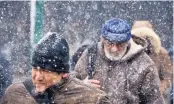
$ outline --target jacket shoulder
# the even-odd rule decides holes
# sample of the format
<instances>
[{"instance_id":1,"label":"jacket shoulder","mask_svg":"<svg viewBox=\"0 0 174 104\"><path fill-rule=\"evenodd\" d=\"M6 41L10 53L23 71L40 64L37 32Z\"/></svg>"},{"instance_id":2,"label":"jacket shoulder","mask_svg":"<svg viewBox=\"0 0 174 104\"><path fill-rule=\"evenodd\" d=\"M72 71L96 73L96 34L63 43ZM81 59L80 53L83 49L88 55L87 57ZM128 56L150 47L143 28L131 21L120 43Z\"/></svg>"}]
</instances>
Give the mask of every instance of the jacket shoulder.
<instances>
[{"instance_id":1,"label":"jacket shoulder","mask_svg":"<svg viewBox=\"0 0 174 104\"><path fill-rule=\"evenodd\" d=\"M24 83L15 83L17 84L13 84L9 86L5 92L5 95L6 97L15 99L16 97L20 97L29 95L29 94L24 85L22 84Z\"/></svg>"},{"instance_id":2,"label":"jacket shoulder","mask_svg":"<svg viewBox=\"0 0 174 104\"><path fill-rule=\"evenodd\" d=\"M143 67L147 67L151 65L155 65L153 61L148 54L145 53L147 52L141 51L143 52L139 53L139 55L137 55L136 59L138 59L134 62L138 62L141 66L141 64L145 66Z\"/></svg>"},{"instance_id":3,"label":"jacket shoulder","mask_svg":"<svg viewBox=\"0 0 174 104\"><path fill-rule=\"evenodd\" d=\"M23 84L21 83L14 83L16 84L12 84L7 88L6 92L14 92L19 91L25 88Z\"/></svg>"},{"instance_id":4,"label":"jacket shoulder","mask_svg":"<svg viewBox=\"0 0 174 104\"><path fill-rule=\"evenodd\" d=\"M151 71L153 70L151 69L156 70L157 70L155 64L152 59L151 59L149 55L147 55L143 50L140 54L139 52L139 56L138 54L135 59L134 59L132 63L133 67L135 67L138 72L145 73Z\"/></svg>"},{"instance_id":5,"label":"jacket shoulder","mask_svg":"<svg viewBox=\"0 0 174 104\"><path fill-rule=\"evenodd\" d=\"M74 101L86 103L92 102L91 103L99 104L97 103L99 102L109 102L109 100L105 93L102 91L89 85L84 83L80 80L76 78L71 78L69 82L65 88L64 92L63 90L65 96L68 95L66 96L71 96L70 99L74 99L76 100ZM75 100L71 100L73 101ZM105 103L107 104L109 103Z\"/></svg>"},{"instance_id":6,"label":"jacket shoulder","mask_svg":"<svg viewBox=\"0 0 174 104\"><path fill-rule=\"evenodd\" d=\"M24 83L15 83L17 84L13 84L9 86L5 92L4 98L2 102L4 103L2 104L35 104L35 101L29 93L23 84Z\"/></svg>"}]
</instances>

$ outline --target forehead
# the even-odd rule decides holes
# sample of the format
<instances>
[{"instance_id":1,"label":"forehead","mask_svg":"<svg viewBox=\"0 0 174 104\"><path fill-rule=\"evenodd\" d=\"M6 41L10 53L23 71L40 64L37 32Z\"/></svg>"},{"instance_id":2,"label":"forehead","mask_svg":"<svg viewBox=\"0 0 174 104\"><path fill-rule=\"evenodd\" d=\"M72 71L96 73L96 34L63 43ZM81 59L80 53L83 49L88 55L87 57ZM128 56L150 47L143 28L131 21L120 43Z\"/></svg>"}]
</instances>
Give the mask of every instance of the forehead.
<instances>
[{"instance_id":1,"label":"forehead","mask_svg":"<svg viewBox=\"0 0 174 104\"><path fill-rule=\"evenodd\" d=\"M33 67L31 68L35 71L40 71L44 72L55 73L48 70L38 67Z\"/></svg>"}]
</instances>

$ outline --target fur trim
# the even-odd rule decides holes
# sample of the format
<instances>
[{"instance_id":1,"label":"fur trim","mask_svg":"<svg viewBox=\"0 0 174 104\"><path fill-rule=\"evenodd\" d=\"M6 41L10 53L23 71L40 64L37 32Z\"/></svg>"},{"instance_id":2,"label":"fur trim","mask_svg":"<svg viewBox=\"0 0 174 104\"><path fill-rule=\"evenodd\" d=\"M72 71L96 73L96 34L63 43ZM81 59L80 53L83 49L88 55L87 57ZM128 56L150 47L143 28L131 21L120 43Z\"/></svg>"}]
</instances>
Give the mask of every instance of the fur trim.
<instances>
[{"instance_id":1,"label":"fur trim","mask_svg":"<svg viewBox=\"0 0 174 104\"><path fill-rule=\"evenodd\" d=\"M122 58L122 60L126 60L132 57L144 49L144 47L142 45L135 43L133 39L131 38L129 41L131 45L130 44L130 48L126 55Z\"/></svg>"},{"instance_id":2,"label":"fur trim","mask_svg":"<svg viewBox=\"0 0 174 104\"><path fill-rule=\"evenodd\" d=\"M150 44L151 44L153 48L155 53L159 53L161 48L161 43L160 38L152 29L145 27L139 27L141 28L132 29L131 33L136 36L143 37L143 38L148 37L150 40Z\"/></svg>"}]
</instances>

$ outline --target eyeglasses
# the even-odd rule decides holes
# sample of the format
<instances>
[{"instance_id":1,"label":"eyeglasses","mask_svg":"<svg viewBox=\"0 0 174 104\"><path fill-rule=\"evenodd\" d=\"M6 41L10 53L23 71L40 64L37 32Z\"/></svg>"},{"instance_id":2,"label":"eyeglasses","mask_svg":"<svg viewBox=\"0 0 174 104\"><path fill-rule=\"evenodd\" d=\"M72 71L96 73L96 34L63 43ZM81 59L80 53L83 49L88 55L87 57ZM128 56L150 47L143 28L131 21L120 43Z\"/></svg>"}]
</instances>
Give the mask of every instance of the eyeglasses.
<instances>
[{"instance_id":1,"label":"eyeglasses","mask_svg":"<svg viewBox=\"0 0 174 104\"><path fill-rule=\"evenodd\" d=\"M120 43L119 44L111 42L105 40L104 43L106 46L111 47L115 46L124 48L125 47L128 45L128 42Z\"/></svg>"}]
</instances>

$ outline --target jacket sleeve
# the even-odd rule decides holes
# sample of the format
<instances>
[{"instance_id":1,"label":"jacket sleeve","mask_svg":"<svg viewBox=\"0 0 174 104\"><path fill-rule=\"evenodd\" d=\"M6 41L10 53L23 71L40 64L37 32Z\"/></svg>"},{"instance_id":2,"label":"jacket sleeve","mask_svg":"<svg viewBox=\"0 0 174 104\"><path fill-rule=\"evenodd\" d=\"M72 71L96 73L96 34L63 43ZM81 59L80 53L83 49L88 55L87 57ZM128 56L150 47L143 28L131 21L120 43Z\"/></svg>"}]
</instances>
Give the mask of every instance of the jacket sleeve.
<instances>
[{"instance_id":1,"label":"jacket sleeve","mask_svg":"<svg viewBox=\"0 0 174 104\"><path fill-rule=\"evenodd\" d=\"M164 101L164 100L161 94L159 89L160 83L160 82L157 70L155 66L153 65L150 66L145 70L144 75L144 79L142 83L142 85L139 96L140 96L140 104L165 104Z\"/></svg>"},{"instance_id":2,"label":"jacket sleeve","mask_svg":"<svg viewBox=\"0 0 174 104\"><path fill-rule=\"evenodd\" d=\"M88 56L87 55L88 53L87 52L89 51L85 50L80 58L77 63L75 67L75 75L78 79L83 80L87 77L87 74L88 76L86 69L88 64L87 60L88 62Z\"/></svg>"},{"instance_id":3,"label":"jacket sleeve","mask_svg":"<svg viewBox=\"0 0 174 104\"><path fill-rule=\"evenodd\" d=\"M161 82L160 89L163 94L165 92L168 87L169 89L169 87L171 84L173 72L172 70L173 68L172 69L172 65L169 55L168 57L168 53L166 49L162 48L161 47L160 61L161 65L160 63L160 69L161 77L160 75L161 80L160 78Z\"/></svg>"}]
</instances>

